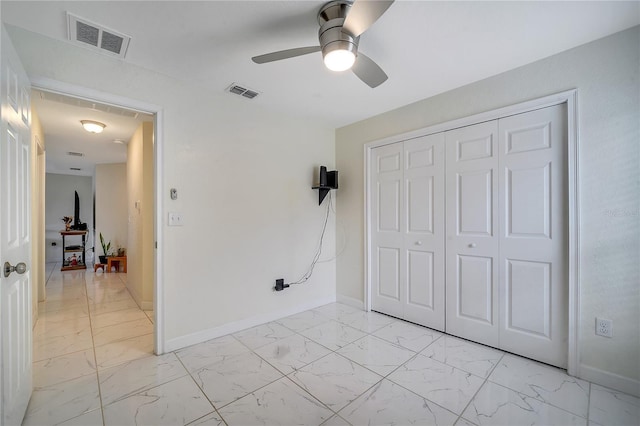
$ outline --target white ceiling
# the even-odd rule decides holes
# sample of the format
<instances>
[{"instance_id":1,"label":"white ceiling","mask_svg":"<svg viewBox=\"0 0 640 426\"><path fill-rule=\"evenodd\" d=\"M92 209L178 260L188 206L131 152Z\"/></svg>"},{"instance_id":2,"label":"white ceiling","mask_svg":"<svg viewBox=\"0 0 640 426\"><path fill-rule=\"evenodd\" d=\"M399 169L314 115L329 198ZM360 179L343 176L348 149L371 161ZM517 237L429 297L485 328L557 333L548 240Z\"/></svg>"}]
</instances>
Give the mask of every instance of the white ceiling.
<instances>
[{"instance_id":1,"label":"white ceiling","mask_svg":"<svg viewBox=\"0 0 640 426\"><path fill-rule=\"evenodd\" d=\"M252 101L293 116L305 115L331 127L337 128L526 64L639 24L640 20L640 2L603 1L469 2L396 1L382 17L361 37L360 50L378 63L389 76L389 80L373 90L349 73L334 73L324 68L320 53L262 65L253 64L251 56L284 49L318 44L316 15L324 1L11 1L3 0L1 17L4 22L59 40L67 40L66 12L70 12L88 20L133 37L124 61L217 91L222 91L234 82L262 93Z\"/></svg>"},{"instance_id":2,"label":"white ceiling","mask_svg":"<svg viewBox=\"0 0 640 426\"><path fill-rule=\"evenodd\" d=\"M142 121L153 121L153 116L57 94L33 90L31 102L40 119L46 141L47 159L47 172L52 173L90 176L94 174L95 164L121 163L127 161L127 143ZM80 120L91 120L100 122L107 125L101 134L93 134L83 130ZM69 156L69 152L80 153L84 156ZM124 143L115 143L116 140ZM82 170L71 170L78 168Z\"/></svg>"}]
</instances>

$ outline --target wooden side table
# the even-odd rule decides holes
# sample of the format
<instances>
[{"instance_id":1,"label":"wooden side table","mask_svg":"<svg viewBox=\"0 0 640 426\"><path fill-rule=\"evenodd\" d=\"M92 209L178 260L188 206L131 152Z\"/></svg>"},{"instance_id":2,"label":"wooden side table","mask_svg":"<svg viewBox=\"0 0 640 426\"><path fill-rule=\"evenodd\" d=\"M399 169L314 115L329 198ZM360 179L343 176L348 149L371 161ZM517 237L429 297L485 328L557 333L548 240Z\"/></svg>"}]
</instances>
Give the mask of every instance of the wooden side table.
<instances>
[{"instance_id":1,"label":"wooden side table","mask_svg":"<svg viewBox=\"0 0 640 426\"><path fill-rule=\"evenodd\" d=\"M127 271L127 257L125 256L109 256L111 257L107 257L107 267L106 272L110 274L112 266L116 266L116 267L119 273L120 270L121 265L122 266L123 272L126 273Z\"/></svg>"}]
</instances>

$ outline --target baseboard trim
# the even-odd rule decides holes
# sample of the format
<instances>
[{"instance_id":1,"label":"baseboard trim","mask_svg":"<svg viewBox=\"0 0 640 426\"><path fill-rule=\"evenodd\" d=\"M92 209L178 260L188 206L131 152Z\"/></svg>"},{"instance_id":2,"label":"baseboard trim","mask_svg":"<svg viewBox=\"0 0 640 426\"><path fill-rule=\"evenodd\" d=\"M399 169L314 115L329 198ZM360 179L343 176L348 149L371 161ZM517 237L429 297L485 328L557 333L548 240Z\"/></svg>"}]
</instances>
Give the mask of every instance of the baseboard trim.
<instances>
[{"instance_id":1,"label":"baseboard trim","mask_svg":"<svg viewBox=\"0 0 640 426\"><path fill-rule=\"evenodd\" d=\"M171 339L165 340L165 353L173 351L189 346L200 343L219 337L276 320L330 303L336 302L335 297L326 297L314 301L289 308L258 315L212 328Z\"/></svg>"},{"instance_id":2,"label":"baseboard trim","mask_svg":"<svg viewBox=\"0 0 640 426\"><path fill-rule=\"evenodd\" d=\"M579 373L578 377L582 379L587 380L596 384L616 390L639 397L640 397L640 381L609 372L593 367L582 364L580 364Z\"/></svg>"},{"instance_id":3,"label":"baseboard trim","mask_svg":"<svg viewBox=\"0 0 640 426\"><path fill-rule=\"evenodd\" d=\"M338 294L337 297L337 302L340 303L364 310L364 302L355 298Z\"/></svg>"}]
</instances>

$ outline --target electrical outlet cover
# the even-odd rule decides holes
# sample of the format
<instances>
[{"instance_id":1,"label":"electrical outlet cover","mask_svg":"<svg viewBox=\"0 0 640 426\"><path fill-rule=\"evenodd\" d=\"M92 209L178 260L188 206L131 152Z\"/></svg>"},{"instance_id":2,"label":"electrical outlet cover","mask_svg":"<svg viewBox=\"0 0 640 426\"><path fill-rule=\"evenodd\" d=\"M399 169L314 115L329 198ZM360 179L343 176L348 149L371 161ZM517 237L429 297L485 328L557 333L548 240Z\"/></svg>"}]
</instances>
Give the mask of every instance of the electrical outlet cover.
<instances>
[{"instance_id":1,"label":"electrical outlet cover","mask_svg":"<svg viewBox=\"0 0 640 426\"><path fill-rule=\"evenodd\" d=\"M600 318L596 318L596 328L595 332L597 336L598 335L605 337L609 337L609 338L613 337L613 329L612 320L608 319Z\"/></svg>"}]
</instances>

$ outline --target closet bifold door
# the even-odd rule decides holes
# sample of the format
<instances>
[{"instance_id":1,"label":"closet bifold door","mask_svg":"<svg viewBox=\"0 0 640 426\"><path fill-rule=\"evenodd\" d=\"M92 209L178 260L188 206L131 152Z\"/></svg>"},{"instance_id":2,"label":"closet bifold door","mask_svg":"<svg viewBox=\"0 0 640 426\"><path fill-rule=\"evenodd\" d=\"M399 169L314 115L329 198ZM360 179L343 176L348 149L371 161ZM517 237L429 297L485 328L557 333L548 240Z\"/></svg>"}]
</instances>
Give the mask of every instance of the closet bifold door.
<instances>
[{"instance_id":1,"label":"closet bifold door","mask_svg":"<svg viewBox=\"0 0 640 426\"><path fill-rule=\"evenodd\" d=\"M446 159L446 332L495 347L499 347L499 329L498 258L499 254L498 193L498 121L492 121L445 132Z\"/></svg>"},{"instance_id":2,"label":"closet bifold door","mask_svg":"<svg viewBox=\"0 0 640 426\"><path fill-rule=\"evenodd\" d=\"M404 297L404 319L419 324L444 332L445 319L444 268L444 133L439 133L410 140L404 142L404 225L404 266L406 279Z\"/></svg>"},{"instance_id":3,"label":"closet bifold door","mask_svg":"<svg viewBox=\"0 0 640 426\"><path fill-rule=\"evenodd\" d=\"M500 133L500 204L503 217L500 224L500 348L512 352L563 368L567 367L568 287L568 274L566 265L567 193L567 148L566 103L501 119L498 124Z\"/></svg>"},{"instance_id":4,"label":"closet bifold door","mask_svg":"<svg viewBox=\"0 0 640 426\"><path fill-rule=\"evenodd\" d=\"M402 265L404 261L403 240L404 217L402 213L403 199L403 146L401 142L380 147L372 150L370 171L371 213L371 301L373 310L400 318L404 316L403 296L404 289L402 284L406 279Z\"/></svg>"},{"instance_id":5,"label":"closet bifold door","mask_svg":"<svg viewBox=\"0 0 640 426\"><path fill-rule=\"evenodd\" d=\"M444 297L444 135L439 133L372 149L370 172L371 194L371 301L373 310L439 330L444 331L445 308Z\"/></svg>"}]
</instances>

